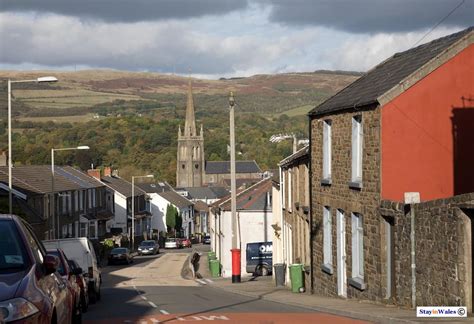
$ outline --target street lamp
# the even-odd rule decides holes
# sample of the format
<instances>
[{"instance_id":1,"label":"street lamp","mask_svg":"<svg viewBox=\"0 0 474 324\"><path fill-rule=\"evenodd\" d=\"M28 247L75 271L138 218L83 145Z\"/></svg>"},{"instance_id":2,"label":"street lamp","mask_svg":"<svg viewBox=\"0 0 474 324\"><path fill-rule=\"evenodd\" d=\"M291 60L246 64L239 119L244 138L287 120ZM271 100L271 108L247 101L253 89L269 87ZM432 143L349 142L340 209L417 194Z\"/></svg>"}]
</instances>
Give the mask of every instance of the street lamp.
<instances>
[{"instance_id":1,"label":"street lamp","mask_svg":"<svg viewBox=\"0 0 474 324\"><path fill-rule=\"evenodd\" d=\"M229 97L230 138L230 151L231 159L230 163L231 179L231 218L232 240L232 283L237 283L241 282L241 253L240 249L237 245L237 230L236 207L236 183L235 148L235 134L234 111L235 101L234 97L233 92L230 92Z\"/></svg>"},{"instance_id":2,"label":"street lamp","mask_svg":"<svg viewBox=\"0 0 474 324\"><path fill-rule=\"evenodd\" d=\"M57 219L55 219L55 203L54 182L55 171L54 166L54 152L56 151L77 150L86 150L90 149L89 146L76 146L78 147L62 148L56 148L58 149L52 148L51 151L51 176L52 176L51 180L52 204L51 215L53 231L53 237L54 235L54 231L56 226L57 228L57 237L55 238L59 239L60 237L60 229L59 214L58 212ZM54 224L56 221L56 225Z\"/></svg>"},{"instance_id":3,"label":"street lamp","mask_svg":"<svg viewBox=\"0 0 474 324\"><path fill-rule=\"evenodd\" d=\"M131 241L132 245L131 250L134 251L134 217L135 212L134 203L134 180L136 178L154 178L154 175L153 175L149 174L151 175L137 176L132 176L132 226Z\"/></svg>"},{"instance_id":4,"label":"street lamp","mask_svg":"<svg viewBox=\"0 0 474 324\"><path fill-rule=\"evenodd\" d=\"M9 214L12 214L12 159L11 128L11 83L28 83L35 82L33 83L48 82L56 82L59 80L55 77L51 76L46 77L40 77L36 79L28 80L8 80L8 171L9 193Z\"/></svg>"}]
</instances>

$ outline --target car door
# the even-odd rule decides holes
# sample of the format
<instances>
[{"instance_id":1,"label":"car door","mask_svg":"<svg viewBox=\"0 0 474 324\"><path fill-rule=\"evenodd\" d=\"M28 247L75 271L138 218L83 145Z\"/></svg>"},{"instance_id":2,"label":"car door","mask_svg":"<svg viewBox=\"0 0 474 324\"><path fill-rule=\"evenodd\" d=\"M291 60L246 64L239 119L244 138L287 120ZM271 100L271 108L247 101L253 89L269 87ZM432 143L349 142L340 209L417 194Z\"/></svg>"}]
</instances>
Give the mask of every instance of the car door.
<instances>
[{"instance_id":1,"label":"car door","mask_svg":"<svg viewBox=\"0 0 474 324\"><path fill-rule=\"evenodd\" d=\"M68 301L68 289L66 284L57 271L51 274L41 276L38 280L38 285L44 292L56 309L58 323L70 323L72 311L71 306ZM43 264L43 261L46 254L46 251L29 226L25 226L25 235L29 245L38 264Z\"/></svg>"}]
</instances>

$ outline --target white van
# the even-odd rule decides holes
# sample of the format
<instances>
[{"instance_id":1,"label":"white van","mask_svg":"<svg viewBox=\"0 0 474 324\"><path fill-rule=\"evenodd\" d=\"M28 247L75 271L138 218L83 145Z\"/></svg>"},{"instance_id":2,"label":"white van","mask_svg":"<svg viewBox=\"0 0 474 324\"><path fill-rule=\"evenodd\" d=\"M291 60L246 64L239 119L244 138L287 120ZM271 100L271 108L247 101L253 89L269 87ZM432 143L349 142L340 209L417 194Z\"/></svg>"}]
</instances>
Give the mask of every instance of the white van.
<instances>
[{"instance_id":1,"label":"white van","mask_svg":"<svg viewBox=\"0 0 474 324\"><path fill-rule=\"evenodd\" d=\"M95 252L91 242L88 238L83 237L79 238L70 238L54 240L48 240L42 241L46 249L55 249L59 248L63 250L68 259L76 261L83 270L88 280L88 288L90 301L93 303L100 299L101 274L99 269Z\"/></svg>"}]
</instances>

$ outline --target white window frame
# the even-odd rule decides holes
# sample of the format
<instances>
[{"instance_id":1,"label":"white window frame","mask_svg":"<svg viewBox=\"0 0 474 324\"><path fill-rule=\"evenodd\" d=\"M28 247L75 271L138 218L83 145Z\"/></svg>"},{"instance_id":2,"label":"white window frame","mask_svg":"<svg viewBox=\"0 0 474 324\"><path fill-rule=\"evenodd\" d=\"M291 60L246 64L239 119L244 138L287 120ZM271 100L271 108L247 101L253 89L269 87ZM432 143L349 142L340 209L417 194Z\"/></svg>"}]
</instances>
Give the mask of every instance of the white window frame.
<instances>
[{"instance_id":1,"label":"white window frame","mask_svg":"<svg viewBox=\"0 0 474 324\"><path fill-rule=\"evenodd\" d=\"M363 238L364 234L363 229L363 222L362 215L357 213L351 213L352 232L352 278L360 280L362 283L364 280L364 255Z\"/></svg>"},{"instance_id":2,"label":"white window frame","mask_svg":"<svg viewBox=\"0 0 474 324\"><path fill-rule=\"evenodd\" d=\"M332 120L324 120L323 123L323 169L322 167L323 172L322 179L330 184L331 180L331 174L332 152Z\"/></svg>"},{"instance_id":3,"label":"white window frame","mask_svg":"<svg viewBox=\"0 0 474 324\"><path fill-rule=\"evenodd\" d=\"M332 221L331 208L327 206L323 206L323 263L326 268L332 272L333 259L332 246Z\"/></svg>"},{"instance_id":4,"label":"white window frame","mask_svg":"<svg viewBox=\"0 0 474 324\"><path fill-rule=\"evenodd\" d=\"M288 167L287 172L287 210L290 212L292 212L292 173L292 169Z\"/></svg>"},{"instance_id":5,"label":"white window frame","mask_svg":"<svg viewBox=\"0 0 474 324\"><path fill-rule=\"evenodd\" d=\"M352 161L351 174L351 181L353 185L362 183L362 175L363 149L363 132L362 115L357 115L352 118L352 146L351 157Z\"/></svg>"}]
</instances>

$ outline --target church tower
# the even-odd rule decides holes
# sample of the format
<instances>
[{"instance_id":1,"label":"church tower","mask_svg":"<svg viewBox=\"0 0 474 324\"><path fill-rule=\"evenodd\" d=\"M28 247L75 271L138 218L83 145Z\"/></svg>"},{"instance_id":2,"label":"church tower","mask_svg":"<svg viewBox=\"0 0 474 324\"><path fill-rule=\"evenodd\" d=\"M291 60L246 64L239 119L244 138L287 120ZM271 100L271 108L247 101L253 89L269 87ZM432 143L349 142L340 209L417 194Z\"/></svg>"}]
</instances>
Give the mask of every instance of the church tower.
<instances>
[{"instance_id":1,"label":"church tower","mask_svg":"<svg viewBox=\"0 0 474 324\"><path fill-rule=\"evenodd\" d=\"M191 80L189 80L188 91L187 96L186 115L185 123L183 133L179 126L178 135L177 162L176 185L178 187L199 187L203 185L205 177L204 172L205 163L204 160L204 144L203 129L202 124L198 135L196 128Z\"/></svg>"}]
</instances>

